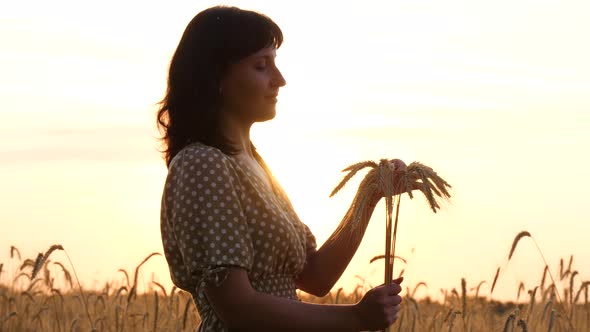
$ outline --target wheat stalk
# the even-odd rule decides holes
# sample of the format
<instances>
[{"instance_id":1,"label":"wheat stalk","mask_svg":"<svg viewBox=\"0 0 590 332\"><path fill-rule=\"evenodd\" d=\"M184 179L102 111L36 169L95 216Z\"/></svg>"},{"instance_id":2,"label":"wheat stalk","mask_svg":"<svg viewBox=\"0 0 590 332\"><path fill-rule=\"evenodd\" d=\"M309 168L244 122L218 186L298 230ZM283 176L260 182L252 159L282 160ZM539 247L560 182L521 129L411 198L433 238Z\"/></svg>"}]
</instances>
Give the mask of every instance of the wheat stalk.
<instances>
[{"instance_id":1,"label":"wheat stalk","mask_svg":"<svg viewBox=\"0 0 590 332\"><path fill-rule=\"evenodd\" d=\"M39 254L36 261L32 264L33 268L31 279L32 280L51 254L54 250L62 250L65 254L73 270L75 278L76 278L81 296L83 301L83 305L86 311L87 317L91 326L91 332L96 330L93 323L88 306L87 300L83 292L81 284L78 277L74 266L67 252L62 245L53 245L43 254Z\"/></svg>"},{"instance_id":2,"label":"wheat stalk","mask_svg":"<svg viewBox=\"0 0 590 332\"><path fill-rule=\"evenodd\" d=\"M587 281L583 282L576 294L574 301L574 304L578 302L579 299L582 292L590 286L590 281Z\"/></svg>"},{"instance_id":3,"label":"wheat stalk","mask_svg":"<svg viewBox=\"0 0 590 332\"><path fill-rule=\"evenodd\" d=\"M521 231L521 232L517 234L517 235L514 239L509 253L508 260L509 261L513 255L515 251L516 247L520 240L524 237L531 237L531 236L530 232L526 231Z\"/></svg>"},{"instance_id":4,"label":"wheat stalk","mask_svg":"<svg viewBox=\"0 0 590 332\"><path fill-rule=\"evenodd\" d=\"M521 327L522 331L523 332L528 332L528 329L526 321L522 319L519 319L517 325L519 327Z\"/></svg>"},{"instance_id":5,"label":"wheat stalk","mask_svg":"<svg viewBox=\"0 0 590 332\"><path fill-rule=\"evenodd\" d=\"M377 255L370 260L370 264L380 259L385 259L386 256L384 255ZM395 257L391 257L391 259L398 259L407 264L407 260L400 256L393 256Z\"/></svg>"},{"instance_id":6,"label":"wheat stalk","mask_svg":"<svg viewBox=\"0 0 590 332\"><path fill-rule=\"evenodd\" d=\"M514 331L514 322L516 318L516 316L513 312L512 314L510 314L505 322L504 328L503 331L505 332Z\"/></svg>"},{"instance_id":7,"label":"wheat stalk","mask_svg":"<svg viewBox=\"0 0 590 332\"><path fill-rule=\"evenodd\" d=\"M521 281L519 284L518 289L517 296L516 300L517 298L517 302L520 296L521 292L525 291L525 287L524 282Z\"/></svg>"},{"instance_id":8,"label":"wheat stalk","mask_svg":"<svg viewBox=\"0 0 590 332\"><path fill-rule=\"evenodd\" d=\"M152 283L158 287L159 287L159 288L162 292L165 298L166 296L167 298L167 295L165 287L161 284L155 281L152 281Z\"/></svg>"},{"instance_id":9,"label":"wheat stalk","mask_svg":"<svg viewBox=\"0 0 590 332\"><path fill-rule=\"evenodd\" d=\"M548 332L552 332L553 330L555 319L556 313L555 309L552 309L551 312L549 322Z\"/></svg>"},{"instance_id":10,"label":"wheat stalk","mask_svg":"<svg viewBox=\"0 0 590 332\"><path fill-rule=\"evenodd\" d=\"M482 281L480 281L478 285L475 287L470 289L471 291L475 290L475 299L477 300L479 296L479 292L482 285L486 283L488 283L484 280Z\"/></svg>"},{"instance_id":11,"label":"wheat stalk","mask_svg":"<svg viewBox=\"0 0 590 332\"><path fill-rule=\"evenodd\" d=\"M159 302L158 295L157 291L154 291L154 312L153 331L156 332L158 331L157 327L158 327L157 321L158 323L158 316ZM165 295L165 290L164 293Z\"/></svg>"},{"instance_id":12,"label":"wheat stalk","mask_svg":"<svg viewBox=\"0 0 590 332\"><path fill-rule=\"evenodd\" d=\"M370 199L376 195L386 198L386 209L388 217L387 225L392 226L391 217L393 210L394 197L398 198L397 202L399 208L399 196L403 193L407 193L413 199L412 190L420 190L425 196L432 210L436 212L440 207L436 197L448 199L450 195L447 189L451 187L448 183L437 174L433 169L418 162L414 162L406 167L401 160L396 159L392 160L382 159L379 164L372 161L361 162L350 166L342 170L349 172L331 193L330 198L343 188L346 183L359 171L364 168L372 168L361 182L350 208L345 217L338 226L332 239L341 236L347 236L350 240L360 235L356 230L365 228L369 221L362 218ZM386 253L385 257L393 257ZM389 233L394 229L388 229ZM395 241L391 244L395 246Z\"/></svg>"},{"instance_id":13,"label":"wheat stalk","mask_svg":"<svg viewBox=\"0 0 590 332\"><path fill-rule=\"evenodd\" d=\"M498 279L500 271L500 267L498 267L495 274L492 284L490 292L490 294L492 294Z\"/></svg>"},{"instance_id":14,"label":"wheat stalk","mask_svg":"<svg viewBox=\"0 0 590 332\"><path fill-rule=\"evenodd\" d=\"M535 299L536 293L538 289L538 286L535 286L533 290L529 290L528 293L530 296L530 303L529 312L529 316L533 314L532 313L534 306L536 302Z\"/></svg>"},{"instance_id":15,"label":"wheat stalk","mask_svg":"<svg viewBox=\"0 0 590 332\"><path fill-rule=\"evenodd\" d=\"M188 298L185 305L182 322L182 329L185 330L186 328L187 320L191 302L191 298Z\"/></svg>"},{"instance_id":16,"label":"wheat stalk","mask_svg":"<svg viewBox=\"0 0 590 332\"><path fill-rule=\"evenodd\" d=\"M467 279L463 278L461 280L461 287L462 293L461 291L462 307L462 315L463 319L465 319L467 312L466 314L467 306L467 295L466 284L466 280Z\"/></svg>"},{"instance_id":17,"label":"wheat stalk","mask_svg":"<svg viewBox=\"0 0 590 332\"><path fill-rule=\"evenodd\" d=\"M379 163L371 161L360 162L345 168L342 172L349 172L333 190L330 197L336 194L356 173L365 168L372 168L361 182L350 208L332 236L326 242L331 242L344 235L348 240L359 242L363 232L357 230L366 228L370 218L362 218L373 197L385 197L386 218L385 245L385 264L384 281L386 285L392 282L398 222L401 194L407 193L412 200L413 196L412 191L418 189L425 195L431 209L436 213L440 206L436 197L450 199L448 188L452 187L431 168L418 162L414 162L407 166L400 159L381 159ZM393 209L396 205L395 222L393 218Z\"/></svg>"},{"instance_id":18,"label":"wheat stalk","mask_svg":"<svg viewBox=\"0 0 590 332\"><path fill-rule=\"evenodd\" d=\"M122 272L125 276L128 289L129 288L131 287L130 282L129 275L126 270L122 269L119 269L118 272Z\"/></svg>"},{"instance_id":19,"label":"wheat stalk","mask_svg":"<svg viewBox=\"0 0 590 332\"><path fill-rule=\"evenodd\" d=\"M428 288L427 284L425 284L427 283L422 281L418 283L414 288L411 294L411 298L414 298L416 292L420 286L422 286L426 288Z\"/></svg>"},{"instance_id":20,"label":"wheat stalk","mask_svg":"<svg viewBox=\"0 0 590 332\"><path fill-rule=\"evenodd\" d=\"M542 277L540 286L541 290L541 293L544 295L545 283L547 273L549 268L548 265L545 265ZM544 296L543 298L542 300L544 303L545 299Z\"/></svg>"},{"instance_id":21,"label":"wheat stalk","mask_svg":"<svg viewBox=\"0 0 590 332\"><path fill-rule=\"evenodd\" d=\"M10 257L11 259L14 258L15 254L15 252L18 257L19 262L21 259L21 254L18 248L12 245L11 244L10 251Z\"/></svg>"},{"instance_id":22,"label":"wheat stalk","mask_svg":"<svg viewBox=\"0 0 590 332\"><path fill-rule=\"evenodd\" d=\"M133 281L134 279L133 285L129 291L127 300L129 304L131 299L136 297L137 289L138 276L139 272L141 266L145 263L152 257L157 255L161 255L160 253L154 252L150 254L135 268L134 276Z\"/></svg>"},{"instance_id":23,"label":"wheat stalk","mask_svg":"<svg viewBox=\"0 0 590 332\"><path fill-rule=\"evenodd\" d=\"M570 258L566 272L572 272L571 268L572 268L573 259L573 255L574 254L570 255Z\"/></svg>"},{"instance_id":24,"label":"wheat stalk","mask_svg":"<svg viewBox=\"0 0 590 332\"><path fill-rule=\"evenodd\" d=\"M538 244L533 236L527 231L520 231L516 236L513 241L505 267L507 265L514 253L517 245L522 238L527 237L531 238L537 249L546 267L549 266ZM571 273L570 269L573 261L573 254L570 258L570 262L568 268L564 273L563 269L564 265L563 263L563 259L560 259L560 276L562 280ZM568 318L568 323L573 330L573 324L571 319L565 311L565 307L562 308L565 318ZM553 287L555 288L556 283L550 270L546 269L548 274L553 283ZM558 302L564 306L558 291L555 292ZM497 270L496 280L498 275L499 269ZM564 299L567 301L567 297ZM573 276L572 279L573 282Z\"/></svg>"},{"instance_id":25,"label":"wheat stalk","mask_svg":"<svg viewBox=\"0 0 590 332\"><path fill-rule=\"evenodd\" d=\"M580 273L576 270L571 273L570 280L570 289L569 293L570 297L570 303L572 306L572 310L573 308L573 301L574 297L573 295L574 291L573 286L574 288L574 278Z\"/></svg>"},{"instance_id":26,"label":"wheat stalk","mask_svg":"<svg viewBox=\"0 0 590 332\"><path fill-rule=\"evenodd\" d=\"M334 189L330 195L332 197L341 190L344 186L356 173L365 168L371 168L360 184L349 211L336 230L335 235L345 235L353 238L359 235L356 231L367 225L368 220L363 220L362 216L370 199L376 195L386 198L387 204L386 208L388 212L393 212L393 197L406 193L413 199L412 191L418 189L424 194L432 210L436 212L440 207L436 197L448 199L450 195L447 188L452 187L431 168L418 162L414 162L406 167L401 160L397 159L392 160L382 159L378 164L372 161L361 162L345 168L342 172L349 172Z\"/></svg>"},{"instance_id":27,"label":"wheat stalk","mask_svg":"<svg viewBox=\"0 0 590 332\"><path fill-rule=\"evenodd\" d=\"M70 286L70 288L73 288L73 283L70 272L68 271L62 263L58 262L55 262L52 264L60 266L64 275L66 281Z\"/></svg>"}]
</instances>

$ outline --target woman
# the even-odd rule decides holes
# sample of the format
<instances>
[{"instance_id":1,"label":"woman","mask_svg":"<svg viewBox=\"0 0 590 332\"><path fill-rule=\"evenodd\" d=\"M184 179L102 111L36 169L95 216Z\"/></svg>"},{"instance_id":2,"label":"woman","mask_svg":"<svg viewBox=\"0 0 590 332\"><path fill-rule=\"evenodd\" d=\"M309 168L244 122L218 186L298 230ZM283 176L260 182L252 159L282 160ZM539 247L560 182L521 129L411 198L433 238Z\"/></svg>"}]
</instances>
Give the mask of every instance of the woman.
<instances>
[{"instance_id":1,"label":"woman","mask_svg":"<svg viewBox=\"0 0 590 332\"><path fill-rule=\"evenodd\" d=\"M298 218L285 193L275 180L250 141L249 131L252 124L273 119L279 90L286 82L275 64L276 51L282 43L282 32L272 20L261 14L232 7L212 7L196 15L186 28L170 64L167 93L158 112L158 121L166 148L164 152L169 172L162 197L161 230L164 249L174 284L192 294L202 320L199 331L222 331L235 330L278 331L285 330L316 331L331 330L354 331L385 328L396 320L401 302L399 280L392 284L371 289L356 305L319 305L299 302L295 290L299 289L317 296L325 296L342 274L360 244L337 239L317 250L314 235ZM375 196L364 217L369 218L380 197Z\"/></svg>"}]
</instances>

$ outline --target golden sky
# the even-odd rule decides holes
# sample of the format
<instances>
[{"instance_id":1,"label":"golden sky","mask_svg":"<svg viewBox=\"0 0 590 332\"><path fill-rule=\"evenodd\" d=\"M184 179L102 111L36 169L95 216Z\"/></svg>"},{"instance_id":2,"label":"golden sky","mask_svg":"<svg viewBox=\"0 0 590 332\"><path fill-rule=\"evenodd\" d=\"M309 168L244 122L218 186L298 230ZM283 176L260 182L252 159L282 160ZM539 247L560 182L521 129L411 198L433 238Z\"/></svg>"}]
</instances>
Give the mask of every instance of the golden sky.
<instances>
[{"instance_id":1,"label":"golden sky","mask_svg":"<svg viewBox=\"0 0 590 332\"><path fill-rule=\"evenodd\" d=\"M265 13L280 25L286 38L276 61L288 83L280 92L276 120L253 127L253 141L290 196L300 216L322 243L336 227L351 201L358 181L349 184L334 199L327 196L343 175L340 170L356 161L390 158L422 162L431 166L453 185L453 198L437 215L430 212L423 198L403 199L398 234L398 253L409 261L403 267L408 287L425 280L430 296L438 296L440 288L458 288L464 276L470 288L485 279L490 283L498 266L504 267L513 237L523 229L532 233L555 273L560 259L572 256L582 281L590 279L587 196L590 141L590 45L586 41L590 28L590 2L584 1L364 1L287 2L243 0L225 3ZM199 11L219 3L211 1L150 2L146 1L36 1L5 4L0 12L0 202L0 261L10 266L9 247L15 244L28 258L58 242L67 249L85 285L90 286L121 277L118 268L132 268L151 252L162 252L159 230L159 202L166 169L157 151L154 106L163 97L168 62L188 21ZM369 264L369 258L383 253L383 213L381 205L353 262L337 286L353 289L359 275L374 285L382 282L382 265ZM523 239L500 281L495 296L513 300L520 280L530 289L540 281L543 263L531 239ZM155 257L145 267L145 280L155 279L170 284L164 257Z\"/></svg>"}]
</instances>

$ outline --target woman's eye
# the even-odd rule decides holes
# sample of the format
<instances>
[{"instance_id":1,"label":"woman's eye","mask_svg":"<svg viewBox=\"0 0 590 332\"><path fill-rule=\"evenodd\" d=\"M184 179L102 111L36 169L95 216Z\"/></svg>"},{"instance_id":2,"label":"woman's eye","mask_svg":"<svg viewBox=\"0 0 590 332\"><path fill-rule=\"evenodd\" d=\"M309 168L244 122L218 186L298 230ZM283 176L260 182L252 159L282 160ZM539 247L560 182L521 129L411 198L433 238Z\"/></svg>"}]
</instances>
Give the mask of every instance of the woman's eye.
<instances>
[{"instance_id":1,"label":"woman's eye","mask_svg":"<svg viewBox=\"0 0 590 332\"><path fill-rule=\"evenodd\" d=\"M255 68L257 70L262 71L266 69L266 65L262 64L258 64L260 65L256 65Z\"/></svg>"}]
</instances>

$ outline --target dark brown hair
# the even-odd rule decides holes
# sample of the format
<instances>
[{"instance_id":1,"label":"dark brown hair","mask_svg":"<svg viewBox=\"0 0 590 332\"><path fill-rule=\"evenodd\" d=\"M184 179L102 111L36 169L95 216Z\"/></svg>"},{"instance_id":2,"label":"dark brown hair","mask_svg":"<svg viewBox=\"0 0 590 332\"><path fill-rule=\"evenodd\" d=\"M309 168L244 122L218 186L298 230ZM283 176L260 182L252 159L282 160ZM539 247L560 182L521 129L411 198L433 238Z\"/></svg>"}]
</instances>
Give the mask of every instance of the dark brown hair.
<instances>
[{"instance_id":1,"label":"dark brown hair","mask_svg":"<svg viewBox=\"0 0 590 332\"><path fill-rule=\"evenodd\" d=\"M198 142L215 147L227 154L237 153L223 134L219 128L220 82L229 65L238 61L265 47L279 48L283 40L282 30L270 18L262 14L233 7L217 6L198 13L187 26L170 63L166 95L160 103L160 107L157 113L157 125L162 135L161 139L165 148L162 152L168 166L175 155L188 144Z\"/></svg>"}]
</instances>

